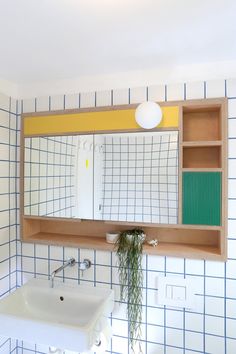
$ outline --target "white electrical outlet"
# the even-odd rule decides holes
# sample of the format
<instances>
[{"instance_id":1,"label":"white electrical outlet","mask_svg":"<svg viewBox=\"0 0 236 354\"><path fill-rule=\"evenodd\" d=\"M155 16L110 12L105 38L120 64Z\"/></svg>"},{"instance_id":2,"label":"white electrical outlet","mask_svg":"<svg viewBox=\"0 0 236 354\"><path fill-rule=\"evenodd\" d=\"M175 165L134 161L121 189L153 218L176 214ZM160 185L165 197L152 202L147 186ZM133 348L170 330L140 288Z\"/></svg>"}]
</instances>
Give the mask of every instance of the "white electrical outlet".
<instances>
[{"instance_id":1,"label":"white electrical outlet","mask_svg":"<svg viewBox=\"0 0 236 354\"><path fill-rule=\"evenodd\" d=\"M178 277L171 276L167 277L157 277L157 285L158 291L157 300L158 304L163 305L167 305L172 307L191 308L191 309L195 307L196 298L194 285L190 280Z\"/></svg>"}]
</instances>

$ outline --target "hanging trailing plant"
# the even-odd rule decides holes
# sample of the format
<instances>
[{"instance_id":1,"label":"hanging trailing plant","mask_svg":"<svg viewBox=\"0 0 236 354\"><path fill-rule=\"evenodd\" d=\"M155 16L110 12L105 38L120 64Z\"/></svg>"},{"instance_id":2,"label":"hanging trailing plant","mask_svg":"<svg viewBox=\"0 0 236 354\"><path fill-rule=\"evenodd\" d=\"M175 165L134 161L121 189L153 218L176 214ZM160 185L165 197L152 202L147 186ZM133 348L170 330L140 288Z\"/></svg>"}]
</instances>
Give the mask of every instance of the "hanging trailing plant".
<instances>
[{"instance_id":1,"label":"hanging trailing plant","mask_svg":"<svg viewBox=\"0 0 236 354\"><path fill-rule=\"evenodd\" d=\"M142 229L134 229L121 232L117 242L117 254L119 262L119 278L121 289L121 301L127 302L127 315L129 323L129 335L131 348L134 352L134 345L141 339L142 331L141 333L142 311L142 289L143 283L142 260L143 243L145 239L145 235ZM140 353L141 351L141 345L140 347Z\"/></svg>"}]
</instances>

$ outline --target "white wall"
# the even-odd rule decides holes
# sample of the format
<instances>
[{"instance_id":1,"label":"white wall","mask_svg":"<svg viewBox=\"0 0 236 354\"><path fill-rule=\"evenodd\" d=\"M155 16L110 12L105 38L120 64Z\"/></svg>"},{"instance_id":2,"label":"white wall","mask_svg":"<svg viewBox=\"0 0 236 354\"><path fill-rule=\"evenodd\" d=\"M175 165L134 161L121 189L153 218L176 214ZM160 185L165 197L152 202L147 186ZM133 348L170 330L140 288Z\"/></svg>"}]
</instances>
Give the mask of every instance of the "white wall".
<instances>
[{"instance_id":1,"label":"white wall","mask_svg":"<svg viewBox=\"0 0 236 354\"><path fill-rule=\"evenodd\" d=\"M228 114L229 130L229 196L228 200L229 212L229 218L228 239L229 251L227 263L188 259L145 255L143 259L143 268L145 279L143 291L144 295L143 314L143 348L144 354L207 354L235 354L236 350L236 217L236 145L236 79L227 80L202 81L165 85L121 89L68 95L58 95L50 97L40 97L35 100L24 100L23 105L25 112L34 110L36 102L37 111L44 110L70 108L90 107L117 104L138 103L146 99L148 92L148 99L163 101L217 97L227 96L229 100L229 110ZM116 258L114 253L63 247L23 244L19 243L20 249L18 254L21 260L19 271L22 283L32 277L48 277L50 272L67 258L74 255L76 259L90 258L93 264L92 268L84 274L83 278L79 277L80 281L92 286L102 286L115 288L116 294L116 303L117 307L111 318L114 335L109 347L108 353L117 354L129 354L127 332L128 325L124 313L124 306L119 307L119 289ZM156 279L158 275L176 276L192 280L197 287L197 307L189 310L171 308L159 306L156 302ZM78 272L68 268L62 278L67 282L78 282ZM23 353L28 353L27 348L33 347L25 343L20 343ZM34 349L44 351L38 344Z\"/></svg>"},{"instance_id":2,"label":"white wall","mask_svg":"<svg viewBox=\"0 0 236 354\"><path fill-rule=\"evenodd\" d=\"M17 173L17 163L18 159L17 150L17 134L16 132L18 123L17 120L17 102L8 96L0 94L0 297L5 296L16 289L17 279L17 244L16 240L18 232L17 217L17 194L18 190L16 181ZM0 353L16 353L16 342L7 338L0 337Z\"/></svg>"}]
</instances>

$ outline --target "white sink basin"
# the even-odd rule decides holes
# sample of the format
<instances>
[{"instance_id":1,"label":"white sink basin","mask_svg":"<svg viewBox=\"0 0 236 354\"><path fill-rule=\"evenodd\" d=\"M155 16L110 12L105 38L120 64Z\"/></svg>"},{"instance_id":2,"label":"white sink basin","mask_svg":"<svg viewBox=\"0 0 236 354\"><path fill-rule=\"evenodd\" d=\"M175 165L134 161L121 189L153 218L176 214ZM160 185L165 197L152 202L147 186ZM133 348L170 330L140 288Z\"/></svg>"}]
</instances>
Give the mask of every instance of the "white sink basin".
<instances>
[{"instance_id":1,"label":"white sink basin","mask_svg":"<svg viewBox=\"0 0 236 354\"><path fill-rule=\"evenodd\" d=\"M104 288L84 286L84 285L73 286L67 284L55 282L54 288L50 288L50 282L46 280L36 279L32 279L14 292L0 301L0 323L4 324L0 329L0 335L7 336L35 343L48 345L63 349L75 351L85 351L90 349L94 343L98 335L103 329L106 319L110 314L114 306L114 294L113 290Z\"/></svg>"}]
</instances>

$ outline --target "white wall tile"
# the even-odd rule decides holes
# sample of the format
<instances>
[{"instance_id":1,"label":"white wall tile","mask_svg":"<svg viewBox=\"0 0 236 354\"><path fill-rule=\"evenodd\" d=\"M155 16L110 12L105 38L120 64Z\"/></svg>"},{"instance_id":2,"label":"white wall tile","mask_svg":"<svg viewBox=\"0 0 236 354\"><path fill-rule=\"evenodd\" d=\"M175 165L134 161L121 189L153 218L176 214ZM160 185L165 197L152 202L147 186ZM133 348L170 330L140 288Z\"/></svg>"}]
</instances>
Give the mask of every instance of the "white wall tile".
<instances>
[{"instance_id":1,"label":"white wall tile","mask_svg":"<svg viewBox=\"0 0 236 354\"><path fill-rule=\"evenodd\" d=\"M228 197L231 198L236 198L236 179L230 179L232 180L228 180Z\"/></svg>"},{"instance_id":2,"label":"white wall tile","mask_svg":"<svg viewBox=\"0 0 236 354\"><path fill-rule=\"evenodd\" d=\"M207 353L222 354L225 352L225 346L224 339L223 337L219 337L210 335L206 335L205 338L205 349Z\"/></svg>"},{"instance_id":3,"label":"white wall tile","mask_svg":"<svg viewBox=\"0 0 236 354\"><path fill-rule=\"evenodd\" d=\"M28 257L22 257L22 271L26 272L30 272L33 273L34 271L34 258Z\"/></svg>"},{"instance_id":4,"label":"white wall tile","mask_svg":"<svg viewBox=\"0 0 236 354\"><path fill-rule=\"evenodd\" d=\"M166 350L166 354L182 354L182 349L180 348L173 347L169 347L167 346Z\"/></svg>"},{"instance_id":5,"label":"white wall tile","mask_svg":"<svg viewBox=\"0 0 236 354\"><path fill-rule=\"evenodd\" d=\"M197 333L186 331L185 334L185 347L189 349L192 349L196 351L202 352L203 350L204 337L202 333Z\"/></svg>"},{"instance_id":6,"label":"white wall tile","mask_svg":"<svg viewBox=\"0 0 236 354\"><path fill-rule=\"evenodd\" d=\"M79 94L68 94L66 95L65 96L65 109L78 109L79 107L79 103L80 97L79 99Z\"/></svg>"},{"instance_id":7,"label":"white wall tile","mask_svg":"<svg viewBox=\"0 0 236 354\"><path fill-rule=\"evenodd\" d=\"M33 98L31 99L24 99L23 102L23 113L28 113L35 112L35 99Z\"/></svg>"},{"instance_id":8,"label":"white wall tile","mask_svg":"<svg viewBox=\"0 0 236 354\"><path fill-rule=\"evenodd\" d=\"M226 341L226 348L227 354L234 354L235 352L236 345L236 341L235 339L227 338Z\"/></svg>"},{"instance_id":9,"label":"white wall tile","mask_svg":"<svg viewBox=\"0 0 236 354\"><path fill-rule=\"evenodd\" d=\"M186 273L189 274L203 275L204 271L204 261L200 260L188 259L187 258L185 263L186 269Z\"/></svg>"},{"instance_id":10,"label":"white wall tile","mask_svg":"<svg viewBox=\"0 0 236 354\"><path fill-rule=\"evenodd\" d=\"M236 118L236 98L232 99L229 99L228 102L228 117L231 118Z\"/></svg>"},{"instance_id":11,"label":"white wall tile","mask_svg":"<svg viewBox=\"0 0 236 354\"><path fill-rule=\"evenodd\" d=\"M228 163L228 177L231 178L236 178L236 158L235 160L233 159L231 160L229 160Z\"/></svg>"},{"instance_id":12,"label":"white wall tile","mask_svg":"<svg viewBox=\"0 0 236 354\"><path fill-rule=\"evenodd\" d=\"M224 315L224 306L225 306L224 302L224 298L212 297L206 297L205 300L205 310L206 314L210 315L221 316L223 317Z\"/></svg>"},{"instance_id":13,"label":"white wall tile","mask_svg":"<svg viewBox=\"0 0 236 354\"><path fill-rule=\"evenodd\" d=\"M115 336L115 334L112 339L112 348L114 352L120 353L124 353L128 352L128 342L127 338L123 338L119 336Z\"/></svg>"},{"instance_id":14,"label":"white wall tile","mask_svg":"<svg viewBox=\"0 0 236 354\"><path fill-rule=\"evenodd\" d=\"M150 354L148 353L153 354L163 354L164 350L164 346L159 344L151 343L147 343L147 353Z\"/></svg>"},{"instance_id":15,"label":"white wall tile","mask_svg":"<svg viewBox=\"0 0 236 354\"><path fill-rule=\"evenodd\" d=\"M63 261L63 247L59 246L51 246L50 249L50 258L56 260ZM67 259L64 260L67 261Z\"/></svg>"},{"instance_id":16,"label":"white wall tile","mask_svg":"<svg viewBox=\"0 0 236 354\"><path fill-rule=\"evenodd\" d=\"M162 327L150 325L148 323L147 328L147 340L151 342L164 343L164 328Z\"/></svg>"},{"instance_id":17,"label":"white wall tile","mask_svg":"<svg viewBox=\"0 0 236 354\"><path fill-rule=\"evenodd\" d=\"M129 103L129 90L127 89L115 89L117 90L113 90L113 105L124 105Z\"/></svg>"},{"instance_id":18,"label":"white wall tile","mask_svg":"<svg viewBox=\"0 0 236 354\"><path fill-rule=\"evenodd\" d=\"M206 295L219 296L224 297L224 279L218 278L212 278L206 277Z\"/></svg>"},{"instance_id":19,"label":"white wall tile","mask_svg":"<svg viewBox=\"0 0 236 354\"><path fill-rule=\"evenodd\" d=\"M235 138L236 136L236 119L229 119L228 122L228 137L231 138Z\"/></svg>"},{"instance_id":20,"label":"white wall tile","mask_svg":"<svg viewBox=\"0 0 236 354\"><path fill-rule=\"evenodd\" d=\"M9 111L10 105L10 98L7 96L1 93L0 94L0 109L3 109Z\"/></svg>"},{"instance_id":21,"label":"white wall tile","mask_svg":"<svg viewBox=\"0 0 236 354\"><path fill-rule=\"evenodd\" d=\"M183 343L183 330L168 328L166 328L166 344L169 345L174 346L181 347Z\"/></svg>"},{"instance_id":22,"label":"white wall tile","mask_svg":"<svg viewBox=\"0 0 236 354\"><path fill-rule=\"evenodd\" d=\"M232 258L236 259L236 239L234 240L228 240L228 258ZM236 230L235 232L235 239L236 237Z\"/></svg>"},{"instance_id":23,"label":"white wall tile","mask_svg":"<svg viewBox=\"0 0 236 354\"><path fill-rule=\"evenodd\" d=\"M185 326L188 330L193 331L199 332L203 332L203 328L204 318L203 314L196 313L192 313L187 311L186 313L185 311Z\"/></svg>"},{"instance_id":24,"label":"white wall tile","mask_svg":"<svg viewBox=\"0 0 236 354\"><path fill-rule=\"evenodd\" d=\"M183 274L184 270L184 260L180 258L168 257L166 259L166 271L172 273L179 273Z\"/></svg>"},{"instance_id":25,"label":"white wall tile","mask_svg":"<svg viewBox=\"0 0 236 354\"><path fill-rule=\"evenodd\" d=\"M102 266L96 265L96 281L99 282L111 283L111 271L110 267L106 266Z\"/></svg>"},{"instance_id":26,"label":"white wall tile","mask_svg":"<svg viewBox=\"0 0 236 354\"><path fill-rule=\"evenodd\" d=\"M10 101L10 108L11 112L16 113L17 113L17 109L18 101L17 99L11 98ZM1 105L0 107L1 109Z\"/></svg>"},{"instance_id":27,"label":"white wall tile","mask_svg":"<svg viewBox=\"0 0 236 354\"><path fill-rule=\"evenodd\" d=\"M41 96L43 97L38 97L36 100L36 110L37 112L48 111L49 109L49 97L47 96Z\"/></svg>"},{"instance_id":28,"label":"white wall tile","mask_svg":"<svg viewBox=\"0 0 236 354\"><path fill-rule=\"evenodd\" d=\"M35 247L35 253L36 257L43 258L48 258L48 246L46 245L36 244Z\"/></svg>"},{"instance_id":29,"label":"white wall tile","mask_svg":"<svg viewBox=\"0 0 236 354\"><path fill-rule=\"evenodd\" d=\"M106 106L110 106L111 104L111 91L109 90L105 91L100 91L96 92L96 106L99 107Z\"/></svg>"},{"instance_id":30,"label":"white wall tile","mask_svg":"<svg viewBox=\"0 0 236 354\"><path fill-rule=\"evenodd\" d=\"M149 307L147 309L147 322L150 324L158 325L160 326L164 326L164 310L163 308Z\"/></svg>"},{"instance_id":31,"label":"white wall tile","mask_svg":"<svg viewBox=\"0 0 236 354\"><path fill-rule=\"evenodd\" d=\"M148 89L148 100L156 102L161 102L165 101L165 85L158 85L154 86L149 86Z\"/></svg>"},{"instance_id":32,"label":"white wall tile","mask_svg":"<svg viewBox=\"0 0 236 354\"><path fill-rule=\"evenodd\" d=\"M225 80L211 80L206 82L206 98L210 98L225 97Z\"/></svg>"},{"instance_id":33,"label":"white wall tile","mask_svg":"<svg viewBox=\"0 0 236 354\"><path fill-rule=\"evenodd\" d=\"M202 81L198 82L190 82L186 83L186 99L200 99L204 98L204 82Z\"/></svg>"},{"instance_id":34,"label":"white wall tile","mask_svg":"<svg viewBox=\"0 0 236 354\"><path fill-rule=\"evenodd\" d=\"M153 270L161 272L164 272L165 268L165 257L161 256L158 256L148 255L148 270Z\"/></svg>"},{"instance_id":35,"label":"white wall tile","mask_svg":"<svg viewBox=\"0 0 236 354\"><path fill-rule=\"evenodd\" d=\"M222 262L206 261L206 275L209 276L215 276L224 277L224 263Z\"/></svg>"},{"instance_id":36,"label":"white wall tile","mask_svg":"<svg viewBox=\"0 0 236 354\"><path fill-rule=\"evenodd\" d=\"M102 251L98 250L97 252L96 250L96 263L99 264L107 265L111 265L111 261L112 255L111 257L111 252Z\"/></svg>"},{"instance_id":37,"label":"white wall tile","mask_svg":"<svg viewBox=\"0 0 236 354\"><path fill-rule=\"evenodd\" d=\"M234 338L235 337L236 323L235 319L226 319L227 336L228 337Z\"/></svg>"},{"instance_id":38,"label":"white wall tile","mask_svg":"<svg viewBox=\"0 0 236 354\"><path fill-rule=\"evenodd\" d=\"M95 107L95 92L90 92L88 93L81 93L80 96L80 108L84 108Z\"/></svg>"},{"instance_id":39,"label":"white wall tile","mask_svg":"<svg viewBox=\"0 0 236 354\"><path fill-rule=\"evenodd\" d=\"M235 216L236 200L228 200L228 217L230 218L234 218Z\"/></svg>"},{"instance_id":40,"label":"white wall tile","mask_svg":"<svg viewBox=\"0 0 236 354\"><path fill-rule=\"evenodd\" d=\"M236 79L229 79L226 81L227 85L227 96L230 97L235 97L236 99Z\"/></svg>"},{"instance_id":41,"label":"white wall tile","mask_svg":"<svg viewBox=\"0 0 236 354\"><path fill-rule=\"evenodd\" d=\"M171 84L167 85L167 101L183 100L184 98L184 84Z\"/></svg>"},{"instance_id":42,"label":"white wall tile","mask_svg":"<svg viewBox=\"0 0 236 354\"><path fill-rule=\"evenodd\" d=\"M236 319L236 299L227 299L226 302L226 315L227 317Z\"/></svg>"},{"instance_id":43,"label":"white wall tile","mask_svg":"<svg viewBox=\"0 0 236 354\"><path fill-rule=\"evenodd\" d=\"M231 299L235 298L236 288L236 282L235 280L227 279L226 282L226 297L229 298L233 298Z\"/></svg>"},{"instance_id":44,"label":"white wall tile","mask_svg":"<svg viewBox=\"0 0 236 354\"><path fill-rule=\"evenodd\" d=\"M166 313L166 326L168 327L172 327L176 328L183 329L184 317L184 315L182 311L176 310L168 310L167 308Z\"/></svg>"},{"instance_id":45,"label":"white wall tile","mask_svg":"<svg viewBox=\"0 0 236 354\"><path fill-rule=\"evenodd\" d=\"M131 88L130 91L130 103L132 104L137 103L141 103L147 100L147 88L145 87L140 87L136 88Z\"/></svg>"},{"instance_id":46,"label":"white wall tile","mask_svg":"<svg viewBox=\"0 0 236 354\"><path fill-rule=\"evenodd\" d=\"M228 278L232 278L236 280L236 271L235 273L236 265L236 260L228 260L226 264L226 277Z\"/></svg>"},{"instance_id":47,"label":"white wall tile","mask_svg":"<svg viewBox=\"0 0 236 354\"><path fill-rule=\"evenodd\" d=\"M231 139L233 138L229 139L228 144L228 157L231 158L236 158L236 139Z\"/></svg>"},{"instance_id":48,"label":"white wall tile","mask_svg":"<svg viewBox=\"0 0 236 354\"><path fill-rule=\"evenodd\" d=\"M54 95L50 97L50 105L51 111L56 110L63 110L64 108L64 95Z\"/></svg>"},{"instance_id":49,"label":"white wall tile","mask_svg":"<svg viewBox=\"0 0 236 354\"><path fill-rule=\"evenodd\" d=\"M36 273L41 274L43 274L48 275L49 273L48 260L46 259L36 259Z\"/></svg>"}]
</instances>

